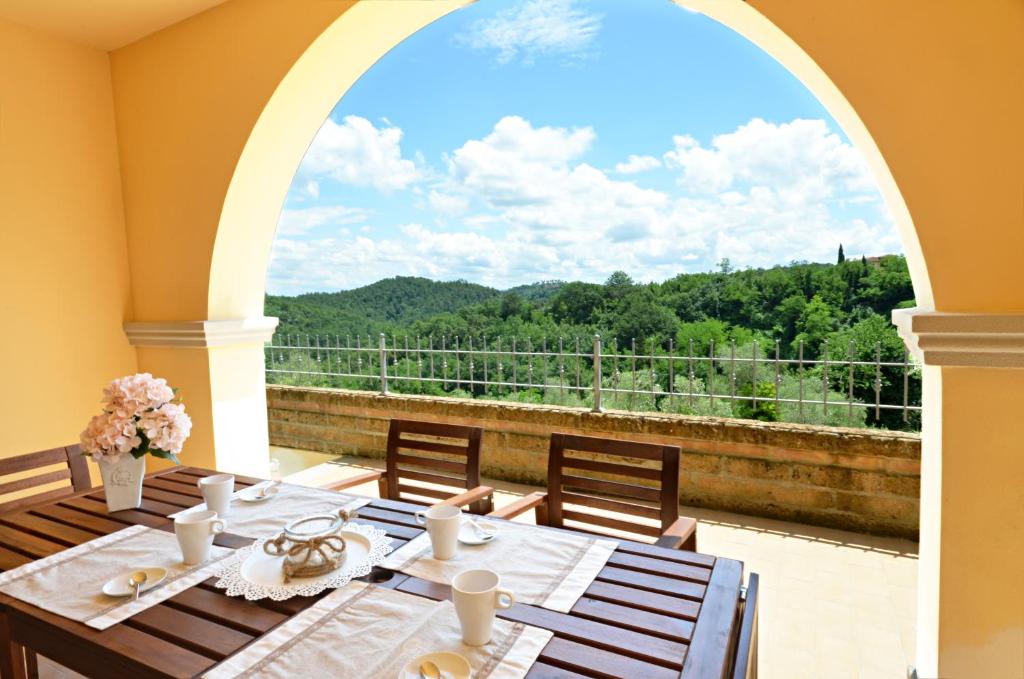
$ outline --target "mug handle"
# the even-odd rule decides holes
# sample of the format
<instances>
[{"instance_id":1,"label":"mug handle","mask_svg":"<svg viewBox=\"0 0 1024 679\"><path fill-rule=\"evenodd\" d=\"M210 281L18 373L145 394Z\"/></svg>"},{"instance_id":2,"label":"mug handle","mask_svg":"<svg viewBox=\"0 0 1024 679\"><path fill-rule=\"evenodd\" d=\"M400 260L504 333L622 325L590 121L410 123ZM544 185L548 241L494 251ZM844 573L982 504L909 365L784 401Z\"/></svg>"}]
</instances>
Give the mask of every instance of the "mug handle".
<instances>
[{"instance_id":1,"label":"mug handle","mask_svg":"<svg viewBox=\"0 0 1024 679\"><path fill-rule=\"evenodd\" d=\"M224 519L214 519L210 525L210 530L212 535L216 535L225 532L227 524Z\"/></svg>"},{"instance_id":2,"label":"mug handle","mask_svg":"<svg viewBox=\"0 0 1024 679\"><path fill-rule=\"evenodd\" d=\"M514 594L509 590L501 588L497 588L494 593L495 595L495 609L507 609L512 607L516 603L515 600Z\"/></svg>"},{"instance_id":3,"label":"mug handle","mask_svg":"<svg viewBox=\"0 0 1024 679\"><path fill-rule=\"evenodd\" d=\"M426 520L425 511L416 511L415 514L415 519L418 525L426 525Z\"/></svg>"},{"instance_id":4,"label":"mug handle","mask_svg":"<svg viewBox=\"0 0 1024 679\"><path fill-rule=\"evenodd\" d=\"M196 484L198 489L202 490L202 479L200 478L199 480L198 478Z\"/></svg>"}]
</instances>

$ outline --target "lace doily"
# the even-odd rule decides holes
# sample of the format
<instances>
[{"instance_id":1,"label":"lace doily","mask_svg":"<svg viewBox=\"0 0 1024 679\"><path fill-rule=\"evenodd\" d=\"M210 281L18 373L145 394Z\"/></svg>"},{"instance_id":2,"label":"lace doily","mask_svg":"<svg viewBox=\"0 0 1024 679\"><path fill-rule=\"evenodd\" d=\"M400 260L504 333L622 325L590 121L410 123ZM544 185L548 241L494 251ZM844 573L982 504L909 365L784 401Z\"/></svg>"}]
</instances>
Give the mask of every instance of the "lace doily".
<instances>
[{"instance_id":1,"label":"lace doily","mask_svg":"<svg viewBox=\"0 0 1024 679\"><path fill-rule=\"evenodd\" d=\"M290 582L284 582L282 577L280 582L256 581L245 576L243 567L249 559L270 559L264 555L263 544L273 536L258 539L249 546L240 549L226 561L225 565L216 575L219 579L215 584L216 588L226 589L229 596L243 596L248 600L270 599L280 601L296 596L314 596L326 590L343 587L353 579L368 575L373 567L382 563L391 550L392 541L383 530L369 525L349 522L343 527L343 531L358 533L369 541L370 546L365 558L356 561L347 559L338 570L316 578L294 579Z\"/></svg>"}]
</instances>

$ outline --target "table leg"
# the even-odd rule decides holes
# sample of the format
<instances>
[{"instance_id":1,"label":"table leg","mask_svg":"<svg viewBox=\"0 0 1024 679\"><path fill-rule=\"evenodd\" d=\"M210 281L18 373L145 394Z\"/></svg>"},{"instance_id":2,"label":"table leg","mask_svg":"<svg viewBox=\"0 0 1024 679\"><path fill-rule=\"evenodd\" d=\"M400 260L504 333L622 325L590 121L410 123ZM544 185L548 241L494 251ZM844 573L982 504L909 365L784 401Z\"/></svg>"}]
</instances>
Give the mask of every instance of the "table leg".
<instances>
[{"instance_id":1,"label":"table leg","mask_svg":"<svg viewBox=\"0 0 1024 679\"><path fill-rule=\"evenodd\" d=\"M5 614L0 614L0 679L27 679L25 658L23 646L12 641L9 617Z\"/></svg>"}]
</instances>

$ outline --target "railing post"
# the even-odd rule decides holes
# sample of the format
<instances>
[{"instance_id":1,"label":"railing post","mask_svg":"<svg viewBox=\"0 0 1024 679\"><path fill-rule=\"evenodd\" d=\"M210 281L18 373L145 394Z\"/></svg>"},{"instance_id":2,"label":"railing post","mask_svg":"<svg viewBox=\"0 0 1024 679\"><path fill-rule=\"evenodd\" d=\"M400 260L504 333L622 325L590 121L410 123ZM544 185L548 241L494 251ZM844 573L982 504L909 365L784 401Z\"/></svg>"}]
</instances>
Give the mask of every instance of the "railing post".
<instances>
[{"instance_id":1,"label":"railing post","mask_svg":"<svg viewBox=\"0 0 1024 679\"><path fill-rule=\"evenodd\" d=\"M592 412L598 413L602 412L601 397L601 383L602 379L601 366L601 339L599 334L595 334L593 341L593 403Z\"/></svg>"},{"instance_id":2,"label":"railing post","mask_svg":"<svg viewBox=\"0 0 1024 679\"><path fill-rule=\"evenodd\" d=\"M388 394L387 373L387 359L386 338L384 333L382 332L379 337L379 355L380 375L381 387L380 392L383 396Z\"/></svg>"}]
</instances>

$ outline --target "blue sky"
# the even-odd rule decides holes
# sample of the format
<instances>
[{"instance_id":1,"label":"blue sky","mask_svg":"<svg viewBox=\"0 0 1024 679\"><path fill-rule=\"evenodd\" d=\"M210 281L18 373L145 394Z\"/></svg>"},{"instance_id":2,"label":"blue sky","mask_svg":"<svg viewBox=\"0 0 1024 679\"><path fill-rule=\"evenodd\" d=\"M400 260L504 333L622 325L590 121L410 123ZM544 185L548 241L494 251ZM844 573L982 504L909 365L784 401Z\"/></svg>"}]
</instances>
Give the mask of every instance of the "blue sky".
<instances>
[{"instance_id":1,"label":"blue sky","mask_svg":"<svg viewBox=\"0 0 1024 679\"><path fill-rule=\"evenodd\" d=\"M268 275L268 291L277 294L353 288L395 275L418 275L440 280L465 279L501 288L550 279L602 281L614 270L623 269L639 281L662 280L680 272L707 271L725 256L736 266L768 266L800 259L831 262L841 241L849 257L902 251L892 222L860 155L809 91L760 49L716 22L663 0L481 0L419 31L384 56L341 99L318 134L298 170L281 216Z\"/></svg>"}]
</instances>

